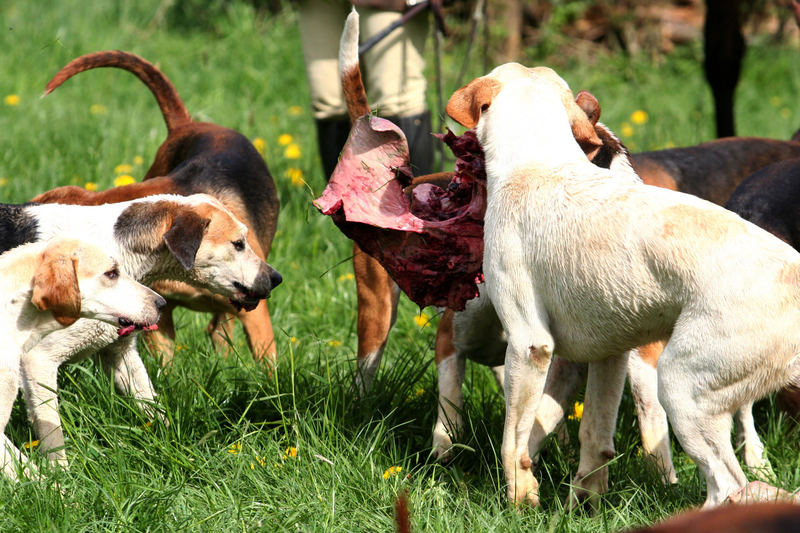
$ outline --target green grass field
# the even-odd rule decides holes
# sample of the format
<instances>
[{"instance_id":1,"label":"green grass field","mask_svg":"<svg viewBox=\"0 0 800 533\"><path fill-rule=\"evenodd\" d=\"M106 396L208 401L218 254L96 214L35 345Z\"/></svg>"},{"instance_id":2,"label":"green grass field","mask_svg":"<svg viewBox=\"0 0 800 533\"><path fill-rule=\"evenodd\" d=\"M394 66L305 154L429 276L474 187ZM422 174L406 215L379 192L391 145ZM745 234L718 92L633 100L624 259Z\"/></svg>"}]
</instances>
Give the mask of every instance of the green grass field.
<instances>
[{"instance_id":1,"label":"green grass field","mask_svg":"<svg viewBox=\"0 0 800 533\"><path fill-rule=\"evenodd\" d=\"M64 184L109 188L122 175L142 177L166 131L154 100L141 83L123 71L106 69L83 73L43 100L39 97L48 78L70 59L95 50L120 49L137 53L157 64L175 84L194 117L237 129L260 145L277 184L283 210L270 261L286 279L270 300L280 359L272 373L253 362L239 329L233 342L236 354L223 359L212 350L204 329L209 317L187 312L178 314L178 349L172 370L163 373L153 357L143 354L170 426L149 422L131 400L118 396L100 368L89 361L62 369L58 385L71 470L52 469L40 461L46 480L16 483L0 480L0 530L5 531L207 531L391 531L396 493L408 491L414 531L614 531L652 522L703 503L704 485L695 467L674 443L679 485L665 488L640 456L638 431L629 392L623 398L608 492L595 513L565 513L562 505L578 462L577 421L567 421L570 444L548 443L536 475L541 482L542 508L519 513L506 502L498 457L503 419L501 395L486 368L468 364L463 446L450 466L439 466L428 455L437 399L432 344L437 320L432 309L422 311L404 299L373 391L361 400L352 395L355 348L355 292L348 241L310 203L325 187L316 149L297 29L292 12L258 18L249 7L234 2L205 29L153 22L159 1L54 2L7 0L0 5L0 201L23 202L42 191ZM688 47L652 64L649 57L630 58L602 53L525 58L526 63L553 65L575 89L591 90L603 104L603 120L635 151L693 144L713 138L710 96L700 69L701 49ZM800 112L795 103L800 90L800 49L754 45L748 54L736 104L739 134L786 139L800 126ZM755 415L780 487L800 487L799 432L777 415L770 400L758 404ZM33 438L22 403L18 401L6 433L19 446ZM463 47L449 41L444 62L446 96L452 93ZM470 75L479 75L477 55Z\"/></svg>"}]
</instances>

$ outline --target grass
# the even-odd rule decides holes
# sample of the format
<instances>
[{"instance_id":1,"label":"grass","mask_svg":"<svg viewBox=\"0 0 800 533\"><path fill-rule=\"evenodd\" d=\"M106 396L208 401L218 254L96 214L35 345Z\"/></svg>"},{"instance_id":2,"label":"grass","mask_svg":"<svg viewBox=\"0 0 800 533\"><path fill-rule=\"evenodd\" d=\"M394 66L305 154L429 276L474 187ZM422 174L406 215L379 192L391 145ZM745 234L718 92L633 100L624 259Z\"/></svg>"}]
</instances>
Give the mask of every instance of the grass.
<instances>
[{"instance_id":1,"label":"grass","mask_svg":"<svg viewBox=\"0 0 800 533\"><path fill-rule=\"evenodd\" d=\"M576 421L568 421L569 444L549 441L536 475L542 484L542 508L518 513L505 502L499 458L503 401L487 369L469 364L465 389L465 435L453 464L443 468L429 458L430 432L437 408L432 349L436 318L414 321L421 311L404 299L373 392L360 401L352 393L355 346L355 292L348 241L309 203L323 188L295 20L291 12L259 17L246 5L232 2L209 29L151 24L160 2L146 1L42 3L12 0L1 3L0 98L17 94L18 105L0 104L0 201L22 203L41 191L63 184L113 186L117 164L131 164L130 175L141 177L166 132L157 107L143 85L126 73L110 69L81 74L45 99L38 99L48 78L72 57L100 49L127 49L156 63L172 79L194 117L226 125L265 142L264 155L277 181L283 211L270 261L286 278L270 302L278 339L279 363L272 373L253 362L237 329L231 357L223 358L213 352L203 330L209 316L186 312L178 314L178 350L172 371L164 373L150 355L143 354L170 426L150 422L131 400L118 396L103 371L89 361L62 369L59 381L61 407L71 468L66 472L43 465L46 480L14 484L0 479L0 531L189 530L387 531L393 529L392 507L398 491L407 490L415 531L474 530L613 531L651 522L702 503L705 489L695 467L674 444L680 484L666 488L638 455L638 431L629 393L623 399L608 492L595 515L562 511L578 458ZM636 151L692 144L713 138L710 96L700 69L701 50L689 46L653 63L649 58L569 51L543 59L531 48L525 62L551 64L577 89L590 89L604 106L603 120ZM753 46L747 56L736 108L740 134L788 138L800 124L800 114L793 104L800 89L800 65L794 48ZM781 419L770 400L758 405L756 418L781 487L800 486L799 432ZM7 433L18 445L32 439L22 403L17 403ZM449 42L444 61L446 91L452 91L461 58L459 42ZM300 158L287 159L279 136L289 133L299 148ZM647 111L648 119L639 125L630 118L635 109ZM384 478L392 465L403 469Z\"/></svg>"}]
</instances>

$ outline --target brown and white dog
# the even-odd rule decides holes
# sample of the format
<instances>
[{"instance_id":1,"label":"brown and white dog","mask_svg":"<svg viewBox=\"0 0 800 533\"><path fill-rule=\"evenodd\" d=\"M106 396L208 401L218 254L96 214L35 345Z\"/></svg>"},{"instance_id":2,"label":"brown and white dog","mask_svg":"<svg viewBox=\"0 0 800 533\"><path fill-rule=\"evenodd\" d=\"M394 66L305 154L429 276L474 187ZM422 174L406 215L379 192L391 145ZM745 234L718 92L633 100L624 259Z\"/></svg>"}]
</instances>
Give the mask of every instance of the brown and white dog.
<instances>
[{"instance_id":1,"label":"brown and white dog","mask_svg":"<svg viewBox=\"0 0 800 533\"><path fill-rule=\"evenodd\" d=\"M35 197L33 202L95 205L131 200L154 194L175 194L186 195L205 193L216 197L234 216L248 227L248 243L257 255L266 262L277 225L279 205L275 184L263 159L249 140L237 131L213 124L193 121L171 82L155 66L134 54L118 51L103 51L78 57L66 65L47 83L47 95L75 74L92 68L113 67L128 70L145 83L155 97L164 117L168 133L145 177L143 182L96 192L73 186L59 187ZM172 281L163 281L153 287L167 298L168 304L162 316L158 332L147 333L151 345L163 354L162 363L171 360L175 334L171 311L179 306L213 314L208 332L217 347L225 350L232 335L232 317L241 320L253 357L274 362L276 350L272 325L266 302L262 298L253 309L189 285ZM279 274L273 273L273 286L280 282Z\"/></svg>"},{"instance_id":2,"label":"brown and white dog","mask_svg":"<svg viewBox=\"0 0 800 533\"><path fill-rule=\"evenodd\" d=\"M24 244L0 255L0 336L3 340L3 349L0 358L0 433L4 441L0 450L0 467L7 476L16 479L15 459L21 465L23 456L4 434L20 384L20 363L24 353L46 336L74 323L80 318L100 320L116 328L129 326L148 327L155 324L166 301L159 295L119 270L119 262L98 246L72 239L56 239L49 241Z\"/></svg>"},{"instance_id":3,"label":"brown and white dog","mask_svg":"<svg viewBox=\"0 0 800 533\"><path fill-rule=\"evenodd\" d=\"M707 479L707 506L718 505L746 487L747 482L730 443L731 415L738 408L789 382L799 369L800 335L792 334L800 316L800 254L771 235L726 210L692 196L646 185L591 165L574 137L569 120L581 120L568 85L550 69L507 64L457 90L448 103L447 113L467 128L474 127L486 154L488 182L484 264L487 292L508 338L505 372L506 420L501 454L511 500L538 504L538 485L532 473L527 445L553 353L572 360L589 362L589 380L580 432L581 454L573 501L607 490L607 461L614 455L613 434L627 361L626 351L648 342L669 339L658 363L658 393L678 440ZM587 119L585 143L599 143Z\"/></svg>"},{"instance_id":4,"label":"brown and white dog","mask_svg":"<svg viewBox=\"0 0 800 533\"><path fill-rule=\"evenodd\" d=\"M249 246L248 228L238 220L215 198L204 194L187 196L155 195L133 201L91 206L53 204L14 206L2 206L3 222L0 226L3 243L17 244L63 236L72 236L98 245L119 258L120 271L148 285L163 280L176 280L219 295L243 306L254 306L271 291L275 271ZM96 353L105 371L113 377L118 390L144 402L144 408L152 414L155 392L137 349L135 335L119 336L116 328L98 321L81 319L66 329L48 335L24 354L21 363L25 401L42 451L52 460L66 465L63 434L57 409L57 372L61 364L80 360ZM126 333L137 329L128 325Z\"/></svg>"}]
</instances>

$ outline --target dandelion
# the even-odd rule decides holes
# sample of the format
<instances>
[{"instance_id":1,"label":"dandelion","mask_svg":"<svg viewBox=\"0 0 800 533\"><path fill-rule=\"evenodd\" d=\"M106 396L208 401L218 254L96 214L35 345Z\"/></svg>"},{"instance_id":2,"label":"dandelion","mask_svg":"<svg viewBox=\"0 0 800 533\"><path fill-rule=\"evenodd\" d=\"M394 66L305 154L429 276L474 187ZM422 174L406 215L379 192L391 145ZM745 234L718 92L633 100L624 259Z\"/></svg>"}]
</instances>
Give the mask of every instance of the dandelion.
<instances>
[{"instance_id":1,"label":"dandelion","mask_svg":"<svg viewBox=\"0 0 800 533\"><path fill-rule=\"evenodd\" d=\"M347 273L338 277L336 281L341 282L352 280L354 279L354 274L352 273Z\"/></svg>"},{"instance_id":2,"label":"dandelion","mask_svg":"<svg viewBox=\"0 0 800 533\"><path fill-rule=\"evenodd\" d=\"M402 471L402 467L400 466L392 466L390 467L384 471L383 475L383 479L387 479L395 475L396 475Z\"/></svg>"},{"instance_id":3,"label":"dandelion","mask_svg":"<svg viewBox=\"0 0 800 533\"><path fill-rule=\"evenodd\" d=\"M30 441L23 444L23 448L26 449L31 449L35 448L40 445L40 441L38 440L32 440L34 441Z\"/></svg>"},{"instance_id":4,"label":"dandelion","mask_svg":"<svg viewBox=\"0 0 800 533\"><path fill-rule=\"evenodd\" d=\"M787 119L791 117L792 113L791 109L785 107L780 110L780 113L781 117Z\"/></svg>"},{"instance_id":5,"label":"dandelion","mask_svg":"<svg viewBox=\"0 0 800 533\"><path fill-rule=\"evenodd\" d=\"M338 347L342 346L342 341L334 339L328 342L329 346L334 347Z\"/></svg>"},{"instance_id":6,"label":"dandelion","mask_svg":"<svg viewBox=\"0 0 800 533\"><path fill-rule=\"evenodd\" d=\"M259 154L263 155L266 147L266 143L263 138L259 137L257 137L252 141L254 147L257 151Z\"/></svg>"},{"instance_id":7,"label":"dandelion","mask_svg":"<svg viewBox=\"0 0 800 533\"><path fill-rule=\"evenodd\" d=\"M142 156L138 155L136 155L135 157L134 155L133 161L135 165L140 166L143 164L144 160Z\"/></svg>"},{"instance_id":8,"label":"dandelion","mask_svg":"<svg viewBox=\"0 0 800 533\"><path fill-rule=\"evenodd\" d=\"M132 171L132 167L130 164L124 163L116 166L114 170L115 174L127 174L131 172Z\"/></svg>"},{"instance_id":9,"label":"dandelion","mask_svg":"<svg viewBox=\"0 0 800 533\"><path fill-rule=\"evenodd\" d=\"M569 415L568 418L570 420L575 420L580 421L582 417L584 408L584 404L580 402L575 402L573 409L573 414Z\"/></svg>"},{"instance_id":10,"label":"dandelion","mask_svg":"<svg viewBox=\"0 0 800 533\"><path fill-rule=\"evenodd\" d=\"M90 114L95 115L104 115L108 113L108 109L105 105L101 104L92 104L90 107Z\"/></svg>"},{"instance_id":11,"label":"dandelion","mask_svg":"<svg viewBox=\"0 0 800 533\"><path fill-rule=\"evenodd\" d=\"M266 457L259 456L255 456L255 459L258 464L263 467L266 465ZM255 470L255 463L251 461L250 466L251 470Z\"/></svg>"},{"instance_id":12,"label":"dandelion","mask_svg":"<svg viewBox=\"0 0 800 533\"><path fill-rule=\"evenodd\" d=\"M663 148L666 149L673 148L675 147L675 143L671 141L667 141L664 145Z\"/></svg>"},{"instance_id":13,"label":"dandelion","mask_svg":"<svg viewBox=\"0 0 800 533\"><path fill-rule=\"evenodd\" d=\"M283 133L285 134L281 134L278 138L278 144L282 146L286 146L292 143L293 141L293 136L289 134Z\"/></svg>"},{"instance_id":14,"label":"dandelion","mask_svg":"<svg viewBox=\"0 0 800 533\"><path fill-rule=\"evenodd\" d=\"M288 159L299 159L301 156L301 151L299 146L294 143L290 143L286 148L284 152L284 156Z\"/></svg>"},{"instance_id":15,"label":"dandelion","mask_svg":"<svg viewBox=\"0 0 800 533\"><path fill-rule=\"evenodd\" d=\"M241 442L238 442L233 444L227 449L228 453L233 454L237 454L241 452L242 445Z\"/></svg>"},{"instance_id":16,"label":"dandelion","mask_svg":"<svg viewBox=\"0 0 800 533\"><path fill-rule=\"evenodd\" d=\"M97 191L98 187L97 183L93 182L87 182L84 184L84 188L89 191Z\"/></svg>"},{"instance_id":17,"label":"dandelion","mask_svg":"<svg viewBox=\"0 0 800 533\"><path fill-rule=\"evenodd\" d=\"M417 389L415 393L415 397L421 397L425 392L424 388L421 388L421 387Z\"/></svg>"},{"instance_id":18,"label":"dandelion","mask_svg":"<svg viewBox=\"0 0 800 533\"><path fill-rule=\"evenodd\" d=\"M295 447L288 447L284 452L283 459L285 460L289 458L296 458L297 456L297 448Z\"/></svg>"},{"instance_id":19,"label":"dandelion","mask_svg":"<svg viewBox=\"0 0 800 533\"><path fill-rule=\"evenodd\" d=\"M0 187L5 187L8 183L8 179L4 177L0 177Z\"/></svg>"},{"instance_id":20,"label":"dandelion","mask_svg":"<svg viewBox=\"0 0 800 533\"><path fill-rule=\"evenodd\" d=\"M627 137L632 137L634 134L634 130L631 126L631 125L627 123L623 123L621 127L621 132L622 136Z\"/></svg>"},{"instance_id":21,"label":"dandelion","mask_svg":"<svg viewBox=\"0 0 800 533\"><path fill-rule=\"evenodd\" d=\"M291 336L290 338L290 342L294 345L295 345L299 344L300 340L296 337L295 336Z\"/></svg>"},{"instance_id":22,"label":"dandelion","mask_svg":"<svg viewBox=\"0 0 800 533\"><path fill-rule=\"evenodd\" d=\"M303 110L304 109L300 106L296 105L292 105L287 110L289 115L293 116L297 116L301 114Z\"/></svg>"},{"instance_id":23,"label":"dandelion","mask_svg":"<svg viewBox=\"0 0 800 533\"><path fill-rule=\"evenodd\" d=\"M126 186L124 185L129 185L136 182L135 178L127 174L124 174L119 176L115 179L113 183L115 187Z\"/></svg>"},{"instance_id":24,"label":"dandelion","mask_svg":"<svg viewBox=\"0 0 800 533\"><path fill-rule=\"evenodd\" d=\"M303 171L300 168L290 167L286 172L287 176L290 180L293 186L301 186L305 184Z\"/></svg>"},{"instance_id":25,"label":"dandelion","mask_svg":"<svg viewBox=\"0 0 800 533\"><path fill-rule=\"evenodd\" d=\"M20 97L16 94L10 94L6 96L5 96L3 101L6 106L17 106L20 102Z\"/></svg>"},{"instance_id":26,"label":"dandelion","mask_svg":"<svg viewBox=\"0 0 800 533\"><path fill-rule=\"evenodd\" d=\"M647 112L642 110L636 110L631 114L630 118L633 123L637 125L645 124L648 120L649 116Z\"/></svg>"},{"instance_id":27,"label":"dandelion","mask_svg":"<svg viewBox=\"0 0 800 533\"><path fill-rule=\"evenodd\" d=\"M428 325L430 321L430 318L426 313L422 312L420 313L414 317L414 321L417 326L421 328L422 328Z\"/></svg>"}]
</instances>

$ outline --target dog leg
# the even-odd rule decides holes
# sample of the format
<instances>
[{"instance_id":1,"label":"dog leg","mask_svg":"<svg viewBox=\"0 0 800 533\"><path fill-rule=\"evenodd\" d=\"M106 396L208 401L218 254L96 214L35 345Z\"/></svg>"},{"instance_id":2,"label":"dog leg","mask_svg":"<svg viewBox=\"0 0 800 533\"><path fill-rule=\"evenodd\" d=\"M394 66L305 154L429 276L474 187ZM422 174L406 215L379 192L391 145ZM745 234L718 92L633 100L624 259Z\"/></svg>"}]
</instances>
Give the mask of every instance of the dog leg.
<instances>
[{"instance_id":1,"label":"dog leg","mask_svg":"<svg viewBox=\"0 0 800 533\"><path fill-rule=\"evenodd\" d=\"M437 334L435 348L435 359L437 367L439 398L437 419L433 431L433 454L440 462L448 462L451 458L452 440L459 436L462 424L461 411L463 404L462 386L465 372L465 357L456 350L453 344L453 311L447 308L440 319Z\"/></svg>"},{"instance_id":2,"label":"dog leg","mask_svg":"<svg viewBox=\"0 0 800 533\"><path fill-rule=\"evenodd\" d=\"M17 465L26 465L27 461L18 448L5 436L4 432L9 420L19 387L19 358L16 356L8 358L7 364L0 366L0 433L3 437L2 449L0 449L0 461L4 474L13 480L17 480Z\"/></svg>"},{"instance_id":3,"label":"dog leg","mask_svg":"<svg viewBox=\"0 0 800 533\"><path fill-rule=\"evenodd\" d=\"M534 459L534 464L538 462L540 451L546 438L557 429L569 410L579 388L585 382L587 365L585 364L568 361L562 358L556 357L550 366L543 395L536 413L536 419L531 433L529 445L529 454ZM566 434L559 439L564 441L568 438Z\"/></svg>"},{"instance_id":4,"label":"dog leg","mask_svg":"<svg viewBox=\"0 0 800 533\"><path fill-rule=\"evenodd\" d=\"M37 357L35 353L28 352L22 357L21 362L23 393L29 418L33 425L35 434L40 443L38 448L39 452L45 454L48 460L64 468L68 468L68 462L64 447L64 437L58 411L57 378L59 363L45 357Z\"/></svg>"},{"instance_id":5,"label":"dog leg","mask_svg":"<svg viewBox=\"0 0 800 533\"><path fill-rule=\"evenodd\" d=\"M232 346L234 331L234 315L227 313L214 313L210 322L206 330L215 352L227 357L232 353Z\"/></svg>"},{"instance_id":6,"label":"dog leg","mask_svg":"<svg viewBox=\"0 0 800 533\"><path fill-rule=\"evenodd\" d=\"M572 508L585 501L591 501L608 491L608 461L614 457L615 451L613 439L616 426L617 414L625 381L629 352L620 355L589 363L589 372L584 404L584 411L579 430L580 450L580 460L578 470L573 479L573 489L568 504Z\"/></svg>"},{"instance_id":7,"label":"dog leg","mask_svg":"<svg viewBox=\"0 0 800 533\"><path fill-rule=\"evenodd\" d=\"M706 480L708 494L703 507L710 507L722 504L728 496L745 487L747 480L737 460L731 441L732 418L730 412L720 412L719 398L712 396L718 392L709 390L704 385L693 383L691 377L700 362L692 359L692 354L684 353L674 346L672 339L662 353L658 366L658 398L667 414L670 424L684 451L691 457ZM686 361L692 361L691 367Z\"/></svg>"},{"instance_id":8,"label":"dog leg","mask_svg":"<svg viewBox=\"0 0 800 533\"><path fill-rule=\"evenodd\" d=\"M174 356L175 344L175 328L173 318L173 312L176 307L174 302L167 300L167 305L162 311L158 324L158 330L145 332L142 333L142 337L148 348L153 355L159 359L162 367L167 367L171 365Z\"/></svg>"},{"instance_id":9,"label":"dog leg","mask_svg":"<svg viewBox=\"0 0 800 533\"><path fill-rule=\"evenodd\" d=\"M386 271L377 260L365 253L354 243L353 263L357 289L358 321L357 328L358 342L356 386L359 393L363 394L369 390L380 362L387 340L389 332L396 319L396 312L399 295L399 289Z\"/></svg>"},{"instance_id":10,"label":"dog leg","mask_svg":"<svg viewBox=\"0 0 800 533\"><path fill-rule=\"evenodd\" d=\"M141 401L141 408L148 417L157 418L166 424L164 416L154 407L155 393L149 376L139 355L136 343L136 334L121 338L101 350L98 354L99 359L106 374L112 377L118 392Z\"/></svg>"},{"instance_id":11,"label":"dog leg","mask_svg":"<svg viewBox=\"0 0 800 533\"><path fill-rule=\"evenodd\" d=\"M544 387L552 357L554 342L543 321L515 320L504 322L514 327L506 327L509 337L505 363L505 387L506 411L501 454L507 486L507 495L510 500L518 504L524 502L534 506L539 505L538 483L532 472L532 462L528 453L528 442ZM517 331L530 331L532 324L534 329L530 334L521 337Z\"/></svg>"},{"instance_id":12,"label":"dog leg","mask_svg":"<svg viewBox=\"0 0 800 533\"><path fill-rule=\"evenodd\" d=\"M677 483L677 478L672 459L669 437L669 428L666 414L658 400L658 384L656 367L659 356L663 348L663 343L658 342L643 346L636 350L631 351L628 363L628 374L632 393L638 417L643 450L645 455L653 460L663 477L664 482L668 484Z\"/></svg>"},{"instance_id":13,"label":"dog leg","mask_svg":"<svg viewBox=\"0 0 800 533\"><path fill-rule=\"evenodd\" d=\"M248 345L255 360L267 362L271 365L275 364L277 352L273 329L270 314L266 300L262 300L254 310L248 312L242 311L237 315L242 324L247 339Z\"/></svg>"},{"instance_id":14,"label":"dog leg","mask_svg":"<svg viewBox=\"0 0 800 533\"><path fill-rule=\"evenodd\" d=\"M758 477L762 479L774 477L774 473L770 464L764 453L764 446L756 430L752 412L752 403L748 403L740 407L735 416L737 442L738 446L743 449L744 461L747 466L756 473Z\"/></svg>"}]
</instances>

